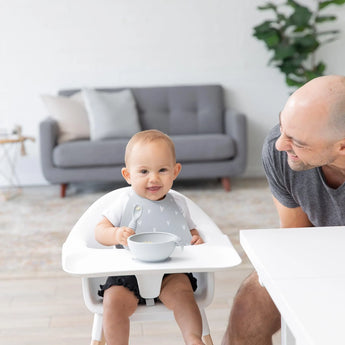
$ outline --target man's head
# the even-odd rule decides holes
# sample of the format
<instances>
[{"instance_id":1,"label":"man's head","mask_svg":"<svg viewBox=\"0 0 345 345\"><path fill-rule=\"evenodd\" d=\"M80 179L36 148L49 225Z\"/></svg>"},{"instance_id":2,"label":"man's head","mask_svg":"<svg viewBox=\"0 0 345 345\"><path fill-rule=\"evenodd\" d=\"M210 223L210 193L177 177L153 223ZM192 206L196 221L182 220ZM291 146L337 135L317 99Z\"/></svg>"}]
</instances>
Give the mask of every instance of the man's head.
<instances>
[{"instance_id":1,"label":"man's head","mask_svg":"<svg viewBox=\"0 0 345 345\"><path fill-rule=\"evenodd\" d=\"M125 159L126 167L122 169L122 175L130 185L131 184L136 193L140 196L152 200L158 200L162 199L172 186L173 182L178 175L181 169L181 165L176 163L175 150L174 145L170 137L163 133L157 130L148 130L139 132L132 137L128 143L126 148Z\"/></svg>"},{"instance_id":2,"label":"man's head","mask_svg":"<svg viewBox=\"0 0 345 345\"><path fill-rule=\"evenodd\" d=\"M326 165L345 165L345 76L325 76L314 79L303 86L291 95L280 115L280 119L281 135L276 143L276 148L280 151L286 151L288 156L288 161L289 165L293 170L300 171Z\"/></svg>"}]
</instances>

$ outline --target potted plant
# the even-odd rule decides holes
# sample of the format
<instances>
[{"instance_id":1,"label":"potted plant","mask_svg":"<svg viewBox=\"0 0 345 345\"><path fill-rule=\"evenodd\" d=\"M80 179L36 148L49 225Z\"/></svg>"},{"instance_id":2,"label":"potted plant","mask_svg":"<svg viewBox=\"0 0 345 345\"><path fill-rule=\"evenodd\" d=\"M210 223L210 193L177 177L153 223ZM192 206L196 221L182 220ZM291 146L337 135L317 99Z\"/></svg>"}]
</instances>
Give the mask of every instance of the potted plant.
<instances>
[{"instance_id":1,"label":"potted plant","mask_svg":"<svg viewBox=\"0 0 345 345\"><path fill-rule=\"evenodd\" d=\"M277 4L270 2L257 8L264 11L268 10L273 11L274 17L254 27L254 31L253 36L260 40L264 41L267 48L274 53L268 63L279 69L285 76L286 84L290 87L299 87L313 78L323 75L326 68L326 64L316 59L316 52L319 48L322 45L335 40L338 36L340 30L332 29L321 29L324 24L336 20L336 15L324 14L324 9L331 5L343 5L345 0L331 0L327 1L315 0L315 8L311 9L301 4L294 0L289 0L283 3Z\"/></svg>"}]
</instances>

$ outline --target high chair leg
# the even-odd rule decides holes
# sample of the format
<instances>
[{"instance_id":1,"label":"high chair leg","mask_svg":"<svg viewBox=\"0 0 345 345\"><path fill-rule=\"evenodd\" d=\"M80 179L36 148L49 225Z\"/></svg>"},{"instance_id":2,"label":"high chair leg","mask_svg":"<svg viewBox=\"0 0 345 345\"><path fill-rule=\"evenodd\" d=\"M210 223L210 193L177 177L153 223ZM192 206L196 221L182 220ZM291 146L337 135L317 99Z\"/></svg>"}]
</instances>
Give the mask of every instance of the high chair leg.
<instances>
[{"instance_id":1,"label":"high chair leg","mask_svg":"<svg viewBox=\"0 0 345 345\"><path fill-rule=\"evenodd\" d=\"M205 344L206 345L213 345L213 342L210 334L203 336L203 341Z\"/></svg>"},{"instance_id":2,"label":"high chair leg","mask_svg":"<svg viewBox=\"0 0 345 345\"><path fill-rule=\"evenodd\" d=\"M103 331L103 315L95 313L94 316L94 318L92 330L92 336L91 345L105 345L105 341Z\"/></svg>"},{"instance_id":3,"label":"high chair leg","mask_svg":"<svg viewBox=\"0 0 345 345\"><path fill-rule=\"evenodd\" d=\"M101 340L100 345L105 345L106 343L104 336L103 330L102 332L102 336Z\"/></svg>"},{"instance_id":4,"label":"high chair leg","mask_svg":"<svg viewBox=\"0 0 345 345\"><path fill-rule=\"evenodd\" d=\"M102 336L100 341L96 340L92 340L91 343L91 345L105 345L106 343L103 332L102 331ZM208 345L207 343L206 345Z\"/></svg>"},{"instance_id":5,"label":"high chair leg","mask_svg":"<svg viewBox=\"0 0 345 345\"><path fill-rule=\"evenodd\" d=\"M92 339L91 345L105 345L105 340L103 337L101 341L93 340ZM207 343L206 345L208 345Z\"/></svg>"},{"instance_id":6,"label":"high chair leg","mask_svg":"<svg viewBox=\"0 0 345 345\"><path fill-rule=\"evenodd\" d=\"M212 339L210 335L210 331L209 327L208 322L204 308L199 308L201 317L202 319L202 325L203 331L202 336L203 334L203 340L206 345L213 345L213 343Z\"/></svg>"}]
</instances>

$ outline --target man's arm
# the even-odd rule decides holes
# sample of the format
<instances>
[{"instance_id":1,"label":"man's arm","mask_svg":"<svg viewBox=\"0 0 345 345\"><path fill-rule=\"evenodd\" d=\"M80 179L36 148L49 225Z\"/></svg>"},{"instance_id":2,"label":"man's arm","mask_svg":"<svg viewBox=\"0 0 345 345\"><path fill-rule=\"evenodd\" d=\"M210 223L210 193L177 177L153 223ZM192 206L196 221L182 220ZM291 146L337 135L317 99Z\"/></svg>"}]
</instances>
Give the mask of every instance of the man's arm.
<instances>
[{"instance_id":1,"label":"man's arm","mask_svg":"<svg viewBox=\"0 0 345 345\"><path fill-rule=\"evenodd\" d=\"M309 227L313 226L309 219L308 218L307 214L303 211L301 207L293 208L289 208L283 205L274 197L273 196L273 200L279 215L280 223L280 227L283 228Z\"/></svg>"}]
</instances>

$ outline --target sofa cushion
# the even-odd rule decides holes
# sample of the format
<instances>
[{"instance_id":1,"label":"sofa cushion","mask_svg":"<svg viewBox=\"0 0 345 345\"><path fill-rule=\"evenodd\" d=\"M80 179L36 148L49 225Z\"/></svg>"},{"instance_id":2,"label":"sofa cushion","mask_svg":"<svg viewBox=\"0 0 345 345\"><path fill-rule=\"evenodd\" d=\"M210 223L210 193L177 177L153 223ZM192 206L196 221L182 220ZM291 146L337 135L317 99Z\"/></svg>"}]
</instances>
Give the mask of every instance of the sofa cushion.
<instances>
[{"instance_id":1,"label":"sofa cushion","mask_svg":"<svg viewBox=\"0 0 345 345\"><path fill-rule=\"evenodd\" d=\"M109 93L88 89L84 89L82 93L87 111L90 125L90 136L91 140L102 140L112 138L129 137L141 130L138 115L134 98L130 90L125 90Z\"/></svg>"},{"instance_id":2,"label":"sofa cushion","mask_svg":"<svg viewBox=\"0 0 345 345\"><path fill-rule=\"evenodd\" d=\"M158 129L169 135L201 134L224 133L224 111L225 107L222 86L218 85L188 85L184 86L148 87L112 88L98 88L97 90L105 92L112 92L126 89L130 89L134 97L137 108L142 129ZM69 96L80 90L71 88L70 90L60 90L59 95Z\"/></svg>"},{"instance_id":3,"label":"sofa cushion","mask_svg":"<svg viewBox=\"0 0 345 345\"><path fill-rule=\"evenodd\" d=\"M47 95L41 95L41 98L49 113L49 115L57 121L59 130L58 137L58 143L61 143L72 140L84 139L89 138L90 134L89 122L87 112L84 105L83 99L79 91L70 97L55 96Z\"/></svg>"},{"instance_id":4,"label":"sofa cushion","mask_svg":"<svg viewBox=\"0 0 345 345\"><path fill-rule=\"evenodd\" d=\"M134 88L132 89L140 114L141 121L144 129L156 128L170 135L200 134L215 133L223 133L223 116L224 108L222 87L215 85L205 85L203 86L185 86L161 88Z\"/></svg>"},{"instance_id":5,"label":"sofa cushion","mask_svg":"<svg viewBox=\"0 0 345 345\"><path fill-rule=\"evenodd\" d=\"M86 167L109 166L116 164L122 164L124 161L125 148L129 139L122 139L98 141L83 140L72 142L67 142L55 147L53 151L53 161L54 165L62 168L81 167Z\"/></svg>"},{"instance_id":6,"label":"sofa cushion","mask_svg":"<svg viewBox=\"0 0 345 345\"><path fill-rule=\"evenodd\" d=\"M124 154L128 139L124 139L97 141L90 141L86 140L64 143L55 147L53 154L54 165L62 168L103 166L120 165L124 165ZM194 162L213 161L229 159L234 156L235 152L234 142L229 136L220 134L202 134L200 135L186 135L170 136L175 144L177 161L182 163L187 162Z\"/></svg>"},{"instance_id":7,"label":"sofa cushion","mask_svg":"<svg viewBox=\"0 0 345 345\"><path fill-rule=\"evenodd\" d=\"M182 163L187 162L194 162L213 161L231 159L235 154L235 144L230 136L221 134L202 134L198 135L185 135L171 136L175 146L177 161Z\"/></svg>"}]
</instances>

